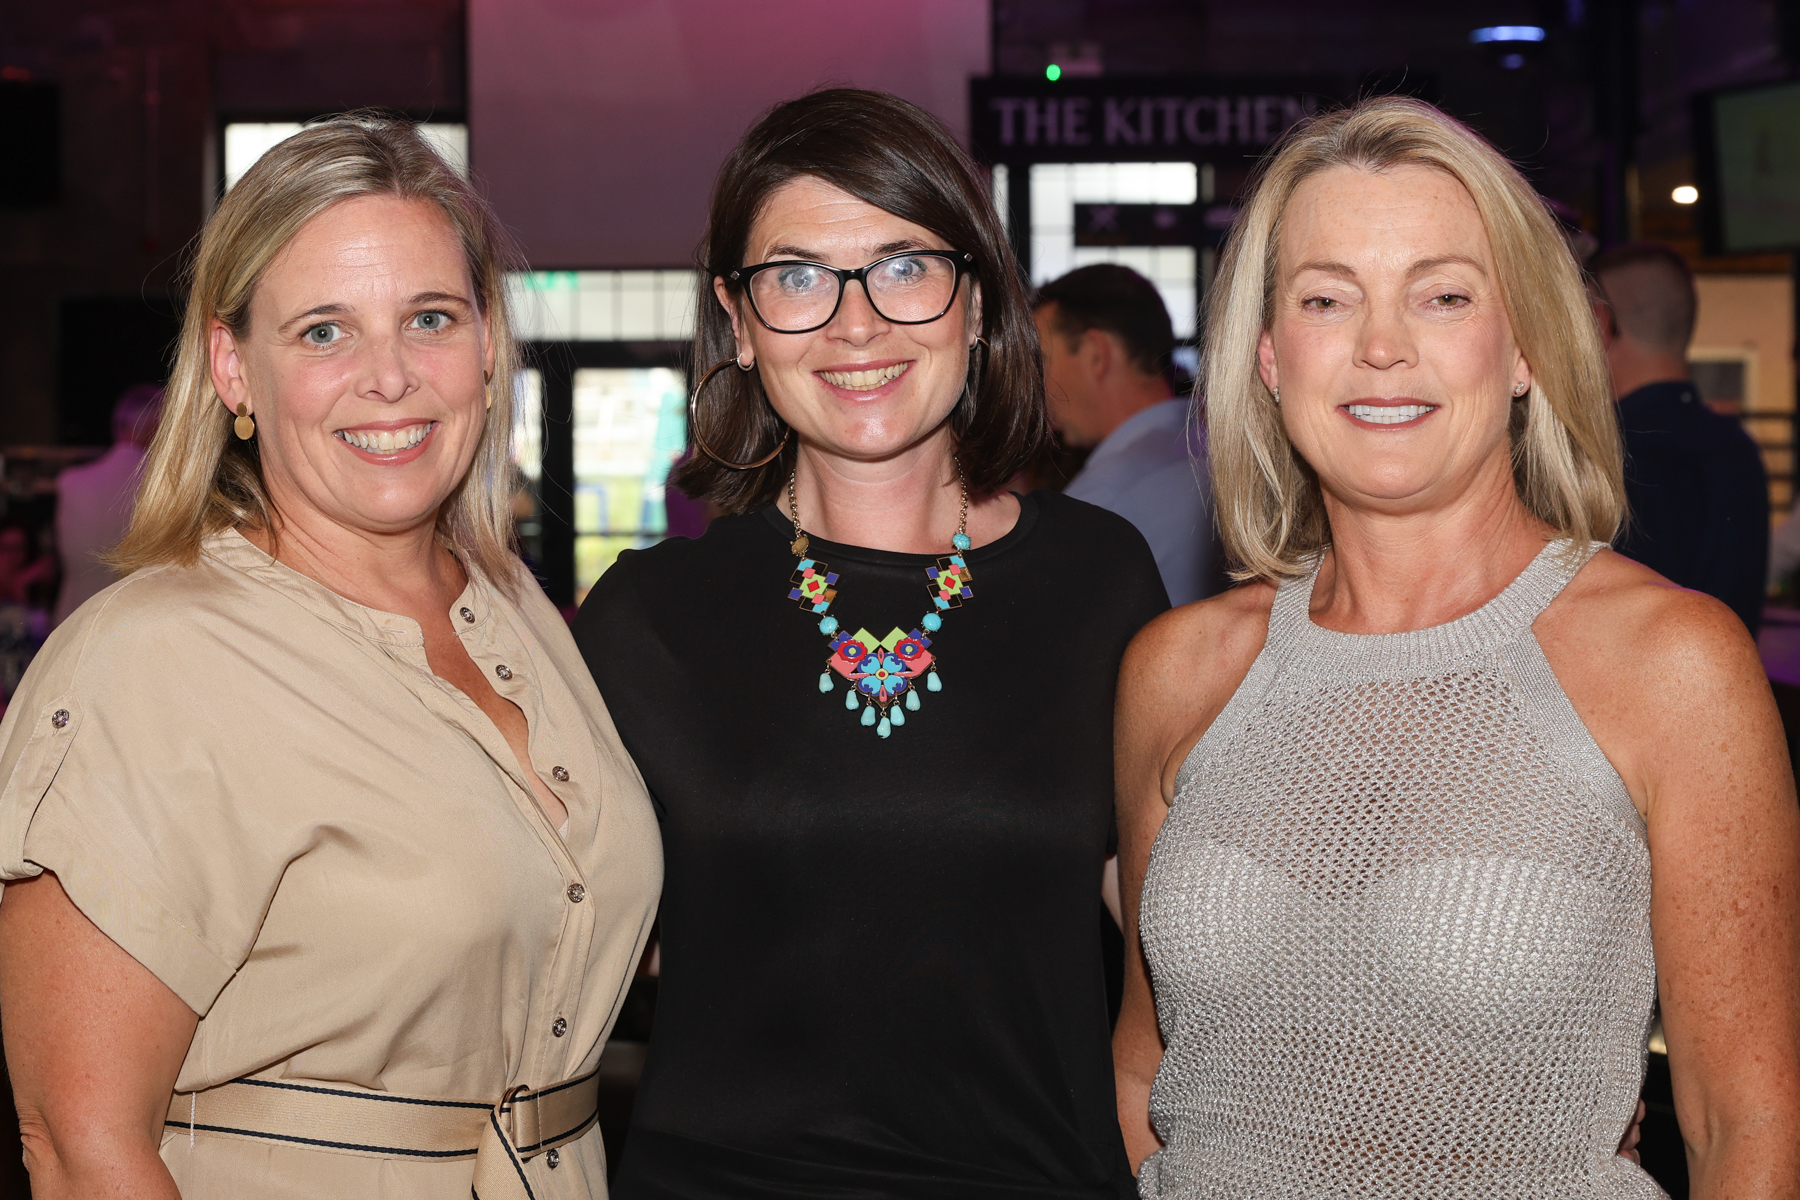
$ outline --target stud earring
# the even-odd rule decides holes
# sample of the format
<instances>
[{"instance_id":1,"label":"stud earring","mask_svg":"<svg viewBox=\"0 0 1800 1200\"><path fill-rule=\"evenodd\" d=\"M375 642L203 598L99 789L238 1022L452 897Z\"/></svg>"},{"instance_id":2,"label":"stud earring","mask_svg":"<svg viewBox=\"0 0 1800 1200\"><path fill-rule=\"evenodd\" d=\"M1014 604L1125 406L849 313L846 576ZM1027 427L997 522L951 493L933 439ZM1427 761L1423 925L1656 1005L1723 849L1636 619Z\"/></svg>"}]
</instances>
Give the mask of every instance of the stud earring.
<instances>
[{"instance_id":1,"label":"stud earring","mask_svg":"<svg viewBox=\"0 0 1800 1200\"><path fill-rule=\"evenodd\" d=\"M250 415L247 403L240 402L235 410L237 414L233 424L234 433L239 440L248 441L255 435L256 427L254 420Z\"/></svg>"},{"instance_id":2,"label":"stud earring","mask_svg":"<svg viewBox=\"0 0 1800 1200\"><path fill-rule=\"evenodd\" d=\"M1512 393L1513 397L1517 398L1521 397L1525 394L1529 387L1527 383L1522 382L1515 384Z\"/></svg>"},{"instance_id":3,"label":"stud earring","mask_svg":"<svg viewBox=\"0 0 1800 1200\"><path fill-rule=\"evenodd\" d=\"M1279 406L1281 403L1280 387L1276 387L1272 389L1274 402Z\"/></svg>"}]
</instances>

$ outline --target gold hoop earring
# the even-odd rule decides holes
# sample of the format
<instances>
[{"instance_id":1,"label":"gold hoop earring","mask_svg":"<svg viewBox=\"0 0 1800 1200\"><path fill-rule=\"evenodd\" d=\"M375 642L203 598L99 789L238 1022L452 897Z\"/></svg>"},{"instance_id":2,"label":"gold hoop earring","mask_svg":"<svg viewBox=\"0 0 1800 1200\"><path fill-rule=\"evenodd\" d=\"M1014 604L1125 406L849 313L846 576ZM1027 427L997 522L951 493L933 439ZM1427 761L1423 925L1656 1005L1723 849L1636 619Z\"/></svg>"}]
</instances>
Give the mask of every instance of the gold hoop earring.
<instances>
[{"instance_id":1,"label":"gold hoop earring","mask_svg":"<svg viewBox=\"0 0 1800 1200\"><path fill-rule=\"evenodd\" d=\"M491 411L493 402L491 387L492 373L484 373L484 386L485 406L486 410Z\"/></svg>"},{"instance_id":2,"label":"gold hoop earring","mask_svg":"<svg viewBox=\"0 0 1800 1200\"><path fill-rule=\"evenodd\" d=\"M754 367L744 367L736 358L722 361L710 368L701 379L690 396L688 408L688 428L697 448L720 465L732 470L749 470L763 466L775 459L786 447L792 435L791 427L785 432L779 444L768 454L752 462L736 463L723 458L708 446L700 433L698 410L699 397L709 382L727 367L735 366L746 374Z\"/></svg>"},{"instance_id":3,"label":"gold hoop earring","mask_svg":"<svg viewBox=\"0 0 1800 1200\"><path fill-rule=\"evenodd\" d=\"M237 406L233 428L236 438L245 441L251 440L256 431L256 425L254 419L250 416L247 403L240 402Z\"/></svg>"}]
</instances>

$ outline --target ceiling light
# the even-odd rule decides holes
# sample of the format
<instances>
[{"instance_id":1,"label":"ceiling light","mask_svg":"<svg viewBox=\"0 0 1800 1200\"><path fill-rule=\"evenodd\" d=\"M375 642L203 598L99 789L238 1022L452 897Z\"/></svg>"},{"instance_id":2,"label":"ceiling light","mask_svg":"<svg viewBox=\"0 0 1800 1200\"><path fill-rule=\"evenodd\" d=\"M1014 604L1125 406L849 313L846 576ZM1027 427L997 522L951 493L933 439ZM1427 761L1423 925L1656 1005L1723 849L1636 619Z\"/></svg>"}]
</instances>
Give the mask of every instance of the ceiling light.
<instances>
[{"instance_id":1,"label":"ceiling light","mask_svg":"<svg viewBox=\"0 0 1800 1200\"><path fill-rule=\"evenodd\" d=\"M1682 185L1672 189L1671 198L1675 204L1690 205L1696 203L1699 197L1698 189L1691 185Z\"/></svg>"},{"instance_id":2,"label":"ceiling light","mask_svg":"<svg viewBox=\"0 0 1800 1200\"><path fill-rule=\"evenodd\" d=\"M1495 26L1474 29L1469 36L1471 42L1476 44L1514 42L1543 42L1546 37L1546 32L1543 28L1534 26Z\"/></svg>"}]
</instances>

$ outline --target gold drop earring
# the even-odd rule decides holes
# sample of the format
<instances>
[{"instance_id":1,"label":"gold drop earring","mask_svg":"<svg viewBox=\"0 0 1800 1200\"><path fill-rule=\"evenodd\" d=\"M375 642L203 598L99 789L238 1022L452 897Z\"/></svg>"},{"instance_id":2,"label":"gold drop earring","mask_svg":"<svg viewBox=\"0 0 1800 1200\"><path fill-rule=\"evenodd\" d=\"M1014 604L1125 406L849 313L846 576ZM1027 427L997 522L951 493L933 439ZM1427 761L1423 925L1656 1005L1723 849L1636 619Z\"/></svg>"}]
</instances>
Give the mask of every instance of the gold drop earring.
<instances>
[{"instance_id":1,"label":"gold drop earring","mask_svg":"<svg viewBox=\"0 0 1800 1200\"><path fill-rule=\"evenodd\" d=\"M236 409L236 417L233 424L234 433L237 438L244 441L250 441L256 432L256 424L249 412L247 403L240 402Z\"/></svg>"}]
</instances>

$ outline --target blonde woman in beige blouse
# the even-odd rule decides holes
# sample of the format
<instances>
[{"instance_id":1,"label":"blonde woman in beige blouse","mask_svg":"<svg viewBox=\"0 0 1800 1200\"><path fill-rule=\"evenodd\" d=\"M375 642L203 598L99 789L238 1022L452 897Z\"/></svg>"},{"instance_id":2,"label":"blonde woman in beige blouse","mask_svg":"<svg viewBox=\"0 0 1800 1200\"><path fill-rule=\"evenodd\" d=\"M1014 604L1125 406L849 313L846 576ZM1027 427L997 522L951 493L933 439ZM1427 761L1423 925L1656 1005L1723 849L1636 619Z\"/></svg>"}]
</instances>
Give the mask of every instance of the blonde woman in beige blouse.
<instances>
[{"instance_id":1,"label":"blonde woman in beige blouse","mask_svg":"<svg viewBox=\"0 0 1800 1200\"><path fill-rule=\"evenodd\" d=\"M662 871L657 827L641 781L560 618L508 548L507 475L512 355L496 226L478 199L402 122L340 120L310 128L270 152L224 200L202 239L173 381L130 533L115 556L127 577L83 606L44 647L0 732L0 1012L35 1197L170 1198L576 1198L605 1195L605 1153L594 1127L596 1063L649 930Z\"/></svg>"}]
</instances>

